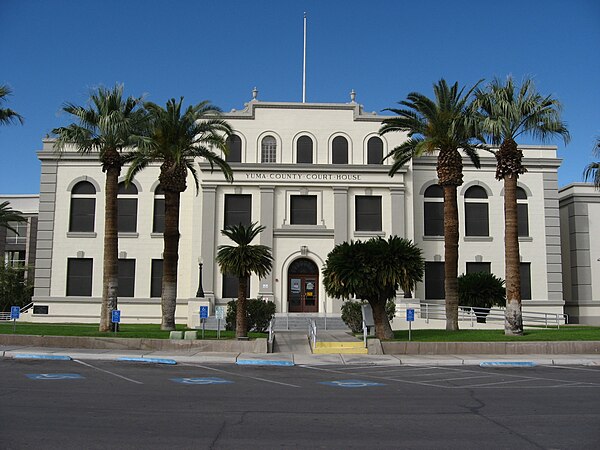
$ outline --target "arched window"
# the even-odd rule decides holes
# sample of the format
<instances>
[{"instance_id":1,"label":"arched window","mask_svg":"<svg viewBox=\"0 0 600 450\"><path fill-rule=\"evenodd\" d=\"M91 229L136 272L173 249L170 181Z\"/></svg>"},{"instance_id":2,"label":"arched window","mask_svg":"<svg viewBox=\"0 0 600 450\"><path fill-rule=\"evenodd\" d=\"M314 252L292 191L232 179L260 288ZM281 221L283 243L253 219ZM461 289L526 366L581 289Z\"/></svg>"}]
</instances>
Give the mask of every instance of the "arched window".
<instances>
[{"instance_id":1,"label":"arched window","mask_svg":"<svg viewBox=\"0 0 600 450\"><path fill-rule=\"evenodd\" d=\"M443 188L439 185L435 184L430 186L424 191L424 236L444 236L444 203Z\"/></svg>"},{"instance_id":2,"label":"arched window","mask_svg":"<svg viewBox=\"0 0 600 450\"><path fill-rule=\"evenodd\" d=\"M242 148L242 142L240 137L236 135L231 135L226 139L226 144L229 150L229 152L225 158L227 162L241 162Z\"/></svg>"},{"instance_id":3,"label":"arched window","mask_svg":"<svg viewBox=\"0 0 600 450\"><path fill-rule=\"evenodd\" d=\"M485 189L480 186L472 186L466 190L464 195L465 207L465 236L489 236L489 226L488 197Z\"/></svg>"},{"instance_id":4,"label":"arched window","mask_svg":"<svg viewBox=\"0 0 600 450\"><path fill-rule=\"evenodd\" d=\"M87 181L80 181L71 189L71 202L70 213L69 232L93 232L95 224L95 202L96 190L93 184Z\"/></svg>"},{"instance_id":5,"label":"arched window","mask_svg":"<svg viewBox=\"0 0 600 450\"><path fill-rule=\"evenodd\" d=\"M154 190L154 198L153 221L153 233L163 233L165 226L165 200L164 191L160 185Z\"/></svg>"},{"instance_id":6,"label":"arched window","mask_svg":"<svg viewBox=\"0 0 600 450\"><path fill-rule=\"evenodd\" d=\"M516 191L517 204L518 224L518 237L525 237L529 236L528 219L528 211L527 194L523 188L517 186Z\"/></svg>"},{"instance_id":7,"label":"arched window","mask_svg":"<svg viewBox=\"0 0 600 450\"><path fill-rule=\"evenodd\" d=\"M276 163L277 145L276 139L272 136L267 136L262 139L261 148L261 163Z\"/></svg>"},{"instance_id":8,"label":"arched window","mask_svg":"<svg viewBox=\"0 0 600 450\"><path fill-rule=\"evenodd\" d=\"M304 164L313 164L313 143L312 139L308 136L301 136L297 141L296 146L297 144L297 163Z\"/></svg>"},{"instance_id":9,"label":"arched window","mask_svg":"<svg viewBox=\"0 0 600 450\"><path fill-rule=\"evenodd\" d=\"M133 233L137 231L137 206L138 204L137 199L138 191L135 185L132 183L126 186L124 182L120 182L118 188L118 232L131 232Z\"/></svg>"},{"instance_id":10,"label":"arched window","mask_svg":"<svg viewBox=\"0 0 600 450\"><path fill-rule=\"evenodd\" d=\"M332 146L332 164L348 164L348 142L346 138L341 136L337 136L337 137L333 139Z\"/></svg>"},{"instance_id":11,"label":"arched window","mask_svg":"<svg viewBox=\"0 0 600 450\"><path fill-rule=\"evenodd\" d=\"M383 164L383 142L378 136L373 136L368 140L367 145L367 164Z\"/></svg>"}]
</instances>

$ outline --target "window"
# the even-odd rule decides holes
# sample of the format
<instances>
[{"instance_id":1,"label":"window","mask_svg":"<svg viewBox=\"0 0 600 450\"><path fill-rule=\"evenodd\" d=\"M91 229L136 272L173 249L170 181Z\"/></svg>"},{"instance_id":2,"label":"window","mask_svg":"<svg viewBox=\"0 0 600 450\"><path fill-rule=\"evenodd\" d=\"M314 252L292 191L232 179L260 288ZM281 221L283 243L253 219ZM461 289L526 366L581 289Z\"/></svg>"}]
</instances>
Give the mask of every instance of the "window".
<instances>
[{"instance_id":1,"label":"window","mask_svg":"<svg viewBox=\"0 0 600 450\"><path fill-rule=\"evenodd\" d=\"M241 162L242 144L241 138L236 135L230 135L226 141L226 145L229 150L229 152L224 159L228 162Z\"/></svg>"},{"instance_id":2,"label":"window","mask_svg":"<svg viewBox=\"0 0 600 450\"><path fill-rule=\"evenodd\" d=\"M518 225L518 237L525 237L529 236L528 219L528 212L527 195L524 189L520 187L517 187L516 192L517 203Z\"/></svg>"},{"instance_id":3,"label":"window","mask_svg":"<svg viewBox=\"0 0 600 450\"><path fill-rule=\"evenodd\" d=\"M369 139L367 143L367 164L383 164L383 141L378 137L374 136Z\"/></svg>"},{"instance_id":4,"label":"window","mask_svg":"<svg viewBox=\"0 0 600 450\"><path fill-rule=\"evenodd\" d=\"M531 263L527 262L521 262L520 265L521 290L521 300L528 300L532 299L531 286Z\"/></svg>"},{"instance_id":5,"label":"window","mask_svg":"<svg viewBox=\"0 0 600 450\"><path fill-rule=\"evenodd\" d=\"M491 272L491 263L489 262L467 262L466 265L466 274L482 272L490 274Z\"/></svg>"},{"instance_id":6,"label":"window","mask_svg":"<svg viewBox=\"0 0 600 450\"><path fill-rule=\"evenodd\" d=\"M276 139L272 136L267 136L263 138L261 145L261 163L276 163L277 145Z\"/></svg>"},{"instance_id":7,"label":"window","mask_svg":"<svg viewBox=\"0 0 600 450\"><path fill-rule=\"evenodd\" d=\"M16 231L6 228L6 238L5 242L8 244L25 244L27 239L27 221L22 222L9 222L8 225Z\"/></svg>"},{"instance_id":8,"label":"window","mask_svg":"<svg viewBox=\"0 0 600 450\"><path fill-rule=\"evenodd\" d=\"M134 297L135 275L135 269L136 263L135 259L118 259L118 297Z\"/></svg>"},{"instance_id":9,"label":"window","mask_svg":"<svg viewBox=\"0 0 600 450\"><path fill-rule=\"evenodd\" d=\"M90 258L68 258L67 279L66 296L91 296L92 292L92 280L93 260Z\"/></svg>"},{"instance_id":10,"label":"window","mask_svg":"<svg viewBox=\"0 0 600 450\"><path fill-rule=\"evenodd\" d=\"M222 298L226 299L227 298L237 299L238 295L239 284L239 280L237 277L227 274L223 274L223 281ZM248 280L246 295L248 298L250 295L250 280Z\"/></svg>"},{"instance_id":11,"label":"window","mask_svg":"<svg viewBox=\"0 0 600 450\"><path fill-rule=\"evenodd\" d=\"M347 139L341 136L337 136L337 137L333 139L332 146L332 164L348 164L348 143Z\"/></svg>"},{"instance_id":12,"label":"window","mask_svg":"<svg viewBox=\"0 0 600 450\"><path fill-rule=\"evenodd\" d=\"M425 190L424 195L425 199L424 204L424 236L444 236L444 201L443 188L439 185L435 184L430 186Z\"/></svg>"},{"instance_id":13,"label":"window","mask_svg":"<svg viewBox=\"0 0 600 450\"><path fill-rule=\"evenodd\" d=\"M445 283L444 262L425 262L425 299L445 299Z\"/></svg>"},{"instance_id":14,"label":"window","mask_svg":"<svg viewBox=\"0 0 600 450\"><path fill-rule=\"evenodd\" d=\"M487 196L485 189L480 186L473 186L466 190L464 197L465 201L465 236L489 236L489 224Z\"/></svg>"},{"instance_id":15,"label":"window","mask_svg":"<svg viewBox=\"0 0 600 450\"><path fill-rule=\"evenodd\" d=\"M311 138L307 136L301 136L297 141L297 163L312 164L313 162L313 142Z\"/></svg>"},{"instance_id":16,"label":"window","mask_svg":"<svg viewBox=\"0 0 600 450\"><path fill-rule=\"evenodd\" d=\"M317 225L317 196L307 195L291 195L290 222L292 224L296 224Z\"/></svg>"},{"instance_id":17,"label":"window","mask_svg":"<svg viewBox=\"0 0 600 450\"><path fill-rule=\"evenodd\" d=\"M131 184L127 187L122 181L118 187L118 232L137 232L137 197L138 191L135 185Z\"/></svg>"},{"instance_id":18,"label":"window","mask_svg":"<svg viewBox=\"0 0 600 450\"><path fill-rule=\"evenodd\" d=\"M71 195L70 222L69 225L69 232L93 232L95 219L95 197L96 191L94 186L90 182L84 181L80 181L72 188Z\"/></svg>"},{"instance_id":19,"label":"window","mask_svg":"<svg viewBox=\"0 0 600 450\"><path fill-rule=\"evenodd\" d=\"M242 224L247 226L251 224L251 195L243 194L227 194L225 197L225 214L224 227Z\"/></svg>"},{"instance_id":20,"label":"window","mask_svg":"<svg viewBox=\"0 0 600 450\"><path fill-rule=\"evenodd\" d=\"M162 296L162 286L163 264L163 259L152 259L151 268L151 290L150 297L158 298Z\"/></svg>"},{"instance_id":21,"label":"window","mask_svg":"<svg viewBox=\"0 0 600 450\"><path fill-rule=\"evenodd\" d=\"M382 205L381 196L355 196L355 223L356 231L382 231Z\"/></svg>"},{"instance_id":22,"label":"window","mask_svg":"<svg viewBox=\"0 0 600 450\"><path fill-rule=\"evenodd\" d=\"M162 187L158 186L154 193L154 199L153 222L153 233L163 233L165 226L165 203L164 192Z\"/></svg>"},{"instance_id":23,"label":"window","mask_svg":"<svg viewBox=\"0 0 600 450\"><path fill-rule=\"evenodd\" d=\"M26 252L23 250L12 250L10 251L6 251L4 255L5 256L4 260L6 265L13 267L24 267L26 264Z\"/></svg>"}]
</instances>

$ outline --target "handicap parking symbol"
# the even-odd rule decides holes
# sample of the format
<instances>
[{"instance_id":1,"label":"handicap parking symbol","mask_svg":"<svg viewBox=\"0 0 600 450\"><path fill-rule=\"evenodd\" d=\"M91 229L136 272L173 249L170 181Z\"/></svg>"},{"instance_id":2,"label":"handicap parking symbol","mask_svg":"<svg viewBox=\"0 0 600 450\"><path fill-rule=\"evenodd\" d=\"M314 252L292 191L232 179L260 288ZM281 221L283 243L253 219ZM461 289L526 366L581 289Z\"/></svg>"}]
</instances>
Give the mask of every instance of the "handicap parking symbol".
<instances>
[{"instance_id":1,"label":"handicap parking symbol","mask_svg":"<svg viewBox=\"0 0 600 450\"><path fill-rule=\"evenodd\" d=\"M171 381L182 384L193 385L206 385L225 384L234 383L231 381L216 377L206 377L204 378L172 378Z\"/></svg>"},{"instance_id":2,"label":"handicap parking symbol","mask_svg":"<svg viewBox=\"0 0 600 450\"><path fill-rule=\"evenodd\" d=\"M335 381L325 382L320 382L320 384L331 386L349 388L357 388L379 386L385 386L385 384L368 381L360 380L339 380Z\"/></svg>"},{"instance_id":3,"label":"handicap parking symbol","mask_svg":"<svg viewBox=\"0 0 600 450\"><path fill-rule=\"evenodd\" d=\"M44 373L42 374L25 374L28 378L36 380L63 380L80 379L85 378L79 374L71 373Z\"/></svg>"}]
</instances>

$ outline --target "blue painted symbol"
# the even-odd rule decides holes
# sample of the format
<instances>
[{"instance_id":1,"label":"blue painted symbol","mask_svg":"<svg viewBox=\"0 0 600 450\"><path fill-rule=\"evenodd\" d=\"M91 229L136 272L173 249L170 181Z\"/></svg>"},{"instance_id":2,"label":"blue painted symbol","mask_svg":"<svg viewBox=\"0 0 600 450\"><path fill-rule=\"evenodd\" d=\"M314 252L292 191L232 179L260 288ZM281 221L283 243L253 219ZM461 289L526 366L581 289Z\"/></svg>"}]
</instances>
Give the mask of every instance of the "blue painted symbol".
<instances>
[{"instance_id":1,"label":"blue painted symbol","mask_svg":"<svg viewBox=\"0 0 600 450\"><path fill-rule=\"evenodd\" d=\"M411 322L415 320L414 317L415 310L411 308L410 308L406 310L406 320Z\"/></svg>"},{"instance_id":2,"label":"blue painted symbol","mask_svg":"<svg viewBox=\"0 0 600 450\"><path fill-rule=\"evenodd\" d=\"M208 318L208 306L200 306L200 317L201 319L205 319Z\"/></svg>"},{"instance_id":3,"label":"blue painted symbol","mask_svg":"<svg viewBox=\"0 0 600 450\"><path fill-rule=\"evenodd\" d=\"M208 377L206 378L171 378L171 381L182 384L193 385L208 385L225 384L229 384L234 382L220 378L216 377Z\"/></svg>"},{"instance_id":4,"label":"blue painted symbol","mask_svg":"<svg viewBox=\"0 0 600 450\"><path fill-rule=\"evenodd\" d=\"M111 319L112 319L112 323L120 323L120 315L121 311L119 310L112 310L112 314Z\"/></svg>"},{"instance_id":5,"label":"blue painted symbol","mask_svg":"<svg viewBox=\"0 0 600 450\"><path fill-rule=\"evenodd\" d=\"M20 307L18 306L11 306L10 315L10 319L13 320L19 319L20 315Z\"/></svg>"},{"instance_id":6,"label":"blue painted symbol","mask_svg":"<svg viewBox=\"0 0 600 450\"><path fill-rule=\"evenodd\" d=\"M331 386L349 388L357 388L379 386L385 386L385 384L368 381L360 380L337 380L339 381L324 382L320 382L320 384Z\"/></svg>"},{"instance_id":7,"label":"blue painted symbol","mask_svg":"<svg viewBox=\"0 0 600 450\"><path fill-rule=\"evenodd\" d=\"M85 378L79 374L71 373L53 373L51 374L48 373L44 374L25 374L28 378L36 380L62 380L81 379Z\"/></svg>"}]
</instances>

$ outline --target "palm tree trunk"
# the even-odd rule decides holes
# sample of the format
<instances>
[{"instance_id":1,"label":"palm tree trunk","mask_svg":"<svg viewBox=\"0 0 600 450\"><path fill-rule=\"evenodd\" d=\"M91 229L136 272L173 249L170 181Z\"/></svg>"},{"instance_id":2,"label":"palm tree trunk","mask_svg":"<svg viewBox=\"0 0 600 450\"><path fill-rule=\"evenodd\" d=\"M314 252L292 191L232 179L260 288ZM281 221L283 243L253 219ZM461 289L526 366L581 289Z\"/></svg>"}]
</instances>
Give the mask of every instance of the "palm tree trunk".
<instances>
[{"instance_id":1,"label":"palm tree trunk","mask_svg":"<svg viewBox=\"0 0 600 450\"><path fill-rule=\"evenodd\" d=\"M389 340L394 338L394 334L393 332L385 311L386 299L378 299L375 301L368 300L373 312L373 318L375 325L375 334L378 339L383 340Z\"/></svg>"},{"instance_id":2,"label":"palm tree trunk","mask_svg":"<svg viewBox=\"0 0 600 450\"><path fill-rule=\"evenodd\" d=\"M523 331L521 298L520 261L518 231L518 212L516 196L517 180L517 175L504 176L504 202L505 224L505 253L506 275L506 298L505 323L505 335L522 335Z\"/></svg>"},{"instance_id":3,"label":"palm tree trunk","mask_svg":"<svg viewBox=\"0 0 600 450\"><path fill-rule=\"evenodd\" d=\"M111 165L106 168L105 193L104 253L103 258L103 289L99 332L106 332L112 330L111 316L113 310L117 309L118 281L118 204L117 200L119 167Z\"/></svg>"},{"instance_id":4,"label":"palm tree trunk","mask_svg":"<svg viewBox=\"0 0 600 450\"><path fill-rule=\"evenodd\" d=\"M165 189L165 227L163 235L164 240L163 263L162 294L161 299L162 317L161 330L175 330L175 316L177 292L178 252L179 237L180 239L179 228L180 192Z\"/></svg>"},{"instance_id":5,"label":"palm tree trunk","mask_svg":"<svg viewBox=\"0 0 600 450\"><path fill-rule=\"evenodd\" d=\"M239 280L238 293L238 297L236 311L236 338L243 338L247 337L247 311L246 293L248 282L248 276L244 277L240 277Z\"/></svg>"},{"instance_id":6,"label":"palm tree trunk","mask_svg":"<svg viewBox=\"0 0 600 450\"><path fill-rule=\"evenodd\" d=\"M445 272L445 296L446 318L446 330L454 331L459 329L458 322L458 252L459 242L457 193L457 189L456 185L447 184L443 186L444 196L444 218L445 262L444 266Z\"/></svg>"}]
</instances>

